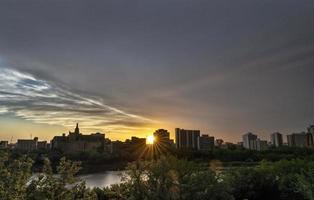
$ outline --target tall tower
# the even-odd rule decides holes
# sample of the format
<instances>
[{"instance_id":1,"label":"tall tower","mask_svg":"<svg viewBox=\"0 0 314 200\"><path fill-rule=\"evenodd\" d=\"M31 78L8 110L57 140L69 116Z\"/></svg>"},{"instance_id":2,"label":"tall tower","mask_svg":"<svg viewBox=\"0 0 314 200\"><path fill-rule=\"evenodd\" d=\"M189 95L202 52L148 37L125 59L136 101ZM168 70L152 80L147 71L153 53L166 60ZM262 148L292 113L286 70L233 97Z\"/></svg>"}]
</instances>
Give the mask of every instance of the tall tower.
<instances>
[{"instance_id":1,"label":"tall tower","mask_svg":"<svg viewBox=\"0 0 314 200\"><path fill-rule=\"evenodd\" d=\"M81 134L80 133L78 125L78 122L76 125L75 132L73 133L77 134Z\"/></svg>"}]
</instances>

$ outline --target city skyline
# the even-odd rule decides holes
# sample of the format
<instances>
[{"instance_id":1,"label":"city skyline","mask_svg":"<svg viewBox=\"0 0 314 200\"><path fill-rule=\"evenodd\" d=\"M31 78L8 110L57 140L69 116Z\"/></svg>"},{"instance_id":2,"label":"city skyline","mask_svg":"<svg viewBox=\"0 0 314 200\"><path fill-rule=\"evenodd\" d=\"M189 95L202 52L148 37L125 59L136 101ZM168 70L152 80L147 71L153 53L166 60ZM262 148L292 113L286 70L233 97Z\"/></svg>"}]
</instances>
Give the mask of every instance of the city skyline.
<instances>
[{"instance_id":1,"label":"city skyline","mask_svg":"<svg viewBox=\"0 0 314 200\"><path fill-rule=\"evenodd\" d=\"M11 139L0 139L0 141L4 142L8 142L9 144L13 144L19 140L39 140L47 142L52 141L56 137L69 135L73 133L79 134L84 136L91 135L95 135L101 134L105 138L112 142L122 142L127 141L133 138L145 139L147 142L147 144L153 144L158 141L157 138L166 133L167 137L173 141L177 148L182 148L182 137L187 137L191 144L183 144L183 146L192 146L192 148L196 148L199 136L202 140L204 136L206 140L212 138L216 142L221 141L221 144L230 144L247 146L249 150L251 144L246 143L249 139L244 139L245 137L252 136L253 140L260 141L265 141L267 145L273 145L277 147L284 145L292 146L292 142L288 140L291 140L291 136L295 135L305 137L300 140L309 140L307 145L314 145L314 131L314 125L310 125L306 128L302 130L296 132L292 132L287 134L282 134L279 132L268 133L269 138L261 137L261 135L255 132L253 133L249 131L241 134L241 139L236 141L223 140L222 138L214 134L209 134L198 129L190 130L192 129L179 128L175 128L174 133L175 134L171 134L172 131L166 130L168 129L158 128L152 132L142 136L136 135L130 135L130 137L122 139L111 138L104 132L89 132L89 133L79 130L79 123L76 123L75 129L72 133L70 128L68 131L57 134L53 134L52 138L49 139L45 138L40 138L35 135L30 134L30 138L18 138L14 141L12 136ZM253 146L257 144L252 144Z\"/></svg>"},{"instance_id":2,"label":"city skyline","mask_svg":"<svg viewBox=\"0 0 314 200\"><path fill-rule=\"evenodd\" d=\"M0 140L7 140L37 136L46 140L57 134L69 131L75 122L79 122L83 133L102 132L111 138L123 140L133 135L145 137L160 127L169 130L173 139L175 127L182 127L218 137L227 141L236 142L241 140L243 134L249 132L258 133L261 139L269 139L269 134L279 132L285 135L300 131L314 122L314 89L314 56L314 13L314 5L309 1L283 0L275 1L267 0L262 2L245 0L233 1L220 0L206 1L182 1L172 0L125 2L118 0L109 0L104 2L75 0L61 2L31 0L27 2L5 1L0 1Z\"/></svg>"}]
</instances>

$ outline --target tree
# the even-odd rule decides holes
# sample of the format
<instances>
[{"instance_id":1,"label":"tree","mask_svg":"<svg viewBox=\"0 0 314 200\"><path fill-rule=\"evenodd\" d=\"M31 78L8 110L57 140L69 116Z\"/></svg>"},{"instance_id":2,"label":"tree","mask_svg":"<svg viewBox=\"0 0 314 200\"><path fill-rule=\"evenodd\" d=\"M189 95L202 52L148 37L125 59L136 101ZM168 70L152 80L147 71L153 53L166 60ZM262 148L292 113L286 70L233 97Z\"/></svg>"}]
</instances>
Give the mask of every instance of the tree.
<instances>
[{"instance_id":1,"label":"tree","mask_svg":"<svg viewBox=\"0 0 314 200\"><path fill-rule=\"evenodd\" d=\"M32 160L26 157L27 156L22 156L21 158L12 160L10 159L8 153L1 152L0 155L0 195L1 199L6 200L22 200L26 199L25 195L27 188L27 183L31 177L31 174Z\"/></svg>"},{"instance_id":2,"label":"tree","mask_svg":"<svg viewBox=\"0 0 314 200\"><path fill-rule=\"evenodd\" d=\"M33 179L27 189L27 199L34 200L48 200L52 199L57 200L73 200L71 199L80 200L90 200L97 199L96 193L95 193L86 187L85 183L78 180L75 176L80 170L80 162L73 162L62 158L58 167L57 168L58 175L53 175L49 160L46 158L43 169L44 169L43 173L37 176L37 178Z\"/></svg>"},{"instance_id":3,"label":"tree","mask_svg":"<svg viewBox=\"0 0 314 200\"><path fill-rule=\"evenodd\" d=\"M180 160L172 156L163 157L163 155L160 159L149 161L138 161L129 165L124 183L119 185L114 186L109 190L117 195L112 199L117 199L118 196L122 199L143 200L181 200L200 199L204 200L225 199L233 199L231 195L227 192L227 187L224 183L219 181L219 176L209 169L189 161L184 160Z\"/></svg>"}]
</instances>

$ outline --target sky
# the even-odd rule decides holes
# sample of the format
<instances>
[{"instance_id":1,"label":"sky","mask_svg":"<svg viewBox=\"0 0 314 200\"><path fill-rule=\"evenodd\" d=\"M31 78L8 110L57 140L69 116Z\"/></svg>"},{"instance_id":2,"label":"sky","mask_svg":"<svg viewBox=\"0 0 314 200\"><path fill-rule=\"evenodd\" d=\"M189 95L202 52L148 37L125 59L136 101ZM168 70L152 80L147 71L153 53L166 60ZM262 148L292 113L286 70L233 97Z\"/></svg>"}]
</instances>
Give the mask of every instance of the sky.
<instances>
[{"instance_id":1,"label":"sky","mask_svg":"<svg viewBox=\"0 0 314 200\"><path fill-rule=\"evenodd\" d=\"M82 133L103 132L108 138L124 140L132 135L143 137L151 134L156 128L167 128L173 134L175 128L200 129L203 134L207 134L233 142L240 141L243 134L250 131L257 134L264 139L269 139L270 133L278 131L284 134L303 131L314 122L314 4L312 0L176 0L44 0L1 0L0 5L0 139L7 140L22 138L38 137L43 140L49 140L54 136L74 129L75 123L79 122Z\"/></svg>"}]
</instances>

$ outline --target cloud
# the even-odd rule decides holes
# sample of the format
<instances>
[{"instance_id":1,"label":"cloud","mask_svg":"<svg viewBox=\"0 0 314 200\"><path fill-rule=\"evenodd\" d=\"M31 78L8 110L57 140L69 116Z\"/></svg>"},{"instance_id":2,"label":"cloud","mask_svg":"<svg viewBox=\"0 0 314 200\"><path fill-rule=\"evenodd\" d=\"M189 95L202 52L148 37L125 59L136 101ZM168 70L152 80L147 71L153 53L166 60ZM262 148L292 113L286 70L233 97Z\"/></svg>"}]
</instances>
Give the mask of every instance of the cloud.
<instances>
[{"instance_id":1,"label":"cloud","mask_svg":"<svg viewBox=\"0 0 314 200\"><path fill-rule=\"evenodd\" d=\"M18 117L38 123L42 123L56 125L61 125L67 127L72 127L74 122L79 122L81 127L86 129L101 130L105 128L108 131L118 131L135 130L150 126L154 121L145 117L129 113L112 106L105 104L103 99L76 93L67 88L51 82L40 79L31 74L22 72L9 68L0 68L0 114L12 114Z\"/></svg>"}]
</instances>

